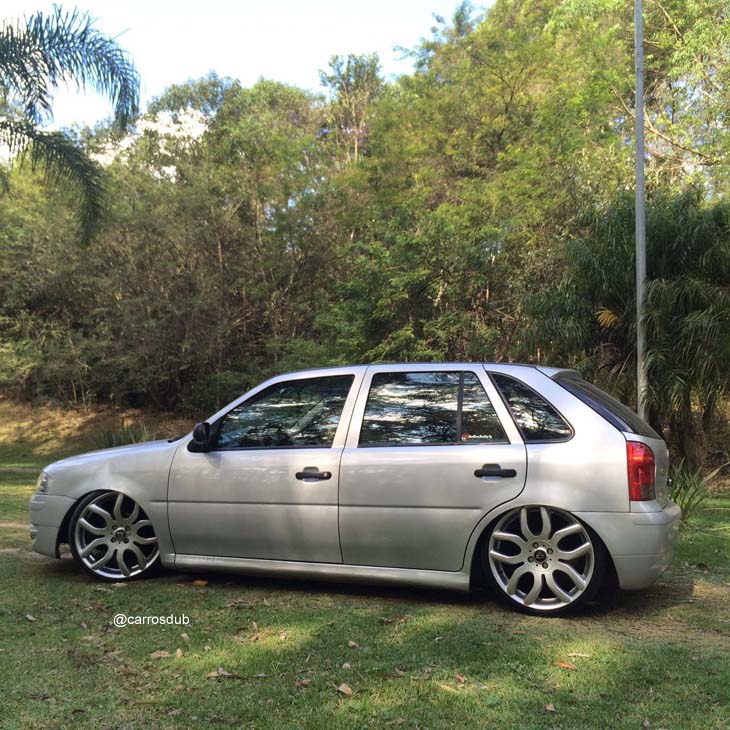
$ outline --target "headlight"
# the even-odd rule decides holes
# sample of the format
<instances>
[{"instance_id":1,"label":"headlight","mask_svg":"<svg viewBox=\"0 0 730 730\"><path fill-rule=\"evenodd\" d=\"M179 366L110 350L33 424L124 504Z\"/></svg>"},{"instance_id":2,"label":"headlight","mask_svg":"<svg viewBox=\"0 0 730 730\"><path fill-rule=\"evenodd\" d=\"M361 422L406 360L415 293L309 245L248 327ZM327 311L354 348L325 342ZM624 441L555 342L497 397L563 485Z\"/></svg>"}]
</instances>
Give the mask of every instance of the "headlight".
<instances>
[{"instance_id":1,"label":"headlight","mask_svg":"<svg viewBox=\"0 0 730 730\"><path fill-rule=\"evenodd\" d=\"M38 493L45 493L47 490L49 479L48 475L42 471L39 476L37 481L37 485L36 485Z\"/></svg>"}]
</instances>

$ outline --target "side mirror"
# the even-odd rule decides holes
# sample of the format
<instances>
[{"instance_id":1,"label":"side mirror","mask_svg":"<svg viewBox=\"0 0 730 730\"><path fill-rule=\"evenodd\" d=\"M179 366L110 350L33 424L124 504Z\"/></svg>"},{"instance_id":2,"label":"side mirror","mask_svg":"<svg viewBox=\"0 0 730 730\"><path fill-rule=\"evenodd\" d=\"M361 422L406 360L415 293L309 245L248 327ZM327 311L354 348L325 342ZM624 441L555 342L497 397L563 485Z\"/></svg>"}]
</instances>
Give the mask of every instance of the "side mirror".
<instances>
[{"instance_id":1,"label":"side mirror","mask_svg":"<svg viewBox=\"0 0 730 730\"><path fill-rule=\"evenodd\" d=\"M196 452L206 452L210 450L210 424L207 422L202 422L196 424L193 430L193 439L189 445L189 450Z\"/></svg>"}]
</instances>

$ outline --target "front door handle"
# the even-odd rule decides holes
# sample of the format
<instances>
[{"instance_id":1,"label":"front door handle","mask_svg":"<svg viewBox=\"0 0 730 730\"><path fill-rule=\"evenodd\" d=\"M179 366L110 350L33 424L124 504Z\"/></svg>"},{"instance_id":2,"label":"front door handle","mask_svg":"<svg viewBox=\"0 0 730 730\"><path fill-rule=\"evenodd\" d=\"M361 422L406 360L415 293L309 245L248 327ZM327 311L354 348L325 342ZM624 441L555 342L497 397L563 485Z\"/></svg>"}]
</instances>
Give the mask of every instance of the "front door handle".
<instances>
[{"instance_id":1,"label":"front door handle","mask_svg":"<svg viewBox=\"0 0 730 730\"><path fill-rule=\"evenodd\" d=\"M485 464L483 467L474 471L474 475L479 478L486 477L498 477L507 478L516 476L516 470L512 469L502 469L499 464Z\"/></svg>"},{"instance_id":2,"label":"front door handle","mask_svg":"<svg viewBox=\"0 0 730 730\"><path fill-rule=\"evenodd\" d=\"M301 480L308 480L312 479L317 480L327 480L332 477L332 473L329 471L321 471L314 467L305 467L304 470L296 473L296 479Z\"/></svg>"}]
</instances>

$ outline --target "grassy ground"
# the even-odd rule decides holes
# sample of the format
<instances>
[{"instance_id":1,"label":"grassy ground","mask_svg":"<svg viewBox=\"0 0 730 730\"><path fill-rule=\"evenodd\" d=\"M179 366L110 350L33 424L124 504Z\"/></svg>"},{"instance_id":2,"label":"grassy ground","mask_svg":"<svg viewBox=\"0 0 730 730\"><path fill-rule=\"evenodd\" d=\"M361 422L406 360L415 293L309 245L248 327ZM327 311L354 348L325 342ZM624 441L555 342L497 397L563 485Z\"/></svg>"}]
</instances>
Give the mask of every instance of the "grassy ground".
<instances>
[{"instance_id":1,"label":"grassy ground","mask_svg":"<svg viewBox=\"0 0 730 730\"><path fill-rule=\"evenodd\" d=\"M45 437L28 438L27 429L9 428L7 419L24 415L14 406L0 402L0 491L0 725L4 728L347 728L606 728L688 730L730 727L730 493L719 494L682 534L674 567L657 585L639 594L621 594L575 618L544 620L504 611L490 596L268 580L220 575L166 574L159 578L122 586L96 583L81 573L69 559L54 561L29 552L26 509L38 468L57 455L83 446L87 418L58 434L58 419L44 419ZM188 615L190 626L112 626L116 613L135 615ZM26 415L27 425L39 432L36 416ZM205 586L193 586L193 579L208 580Z\"/></svg>"}]
</instances>

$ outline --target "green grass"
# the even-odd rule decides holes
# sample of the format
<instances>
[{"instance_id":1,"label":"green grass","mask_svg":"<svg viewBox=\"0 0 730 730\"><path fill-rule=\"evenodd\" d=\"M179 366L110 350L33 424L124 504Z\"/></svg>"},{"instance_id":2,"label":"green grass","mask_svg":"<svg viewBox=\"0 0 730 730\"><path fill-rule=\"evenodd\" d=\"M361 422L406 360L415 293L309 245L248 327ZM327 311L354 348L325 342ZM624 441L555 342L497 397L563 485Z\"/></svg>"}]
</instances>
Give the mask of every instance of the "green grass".
<instances>
[{"instance_id":1,"label":"green grass","mask_svg":"<svg viewBox=\"0 0 730 730\"><path fill-rule=\"evenodd\" d=\"M673 569L653 587L638 594L621 594L575 618L546 620L509 613L487 595L257 579L224 575L166 574L159 578L121 586L97 583L83 575L69 559L55 561L30 553L25 522L36 473L0 466L0 726L4 728L264 728L512 728L529 729L640 728L646 720L651 728L711 730L728 727L727 705L730 675L730 495L716 495L683 531ZM113 615L188 615L191 626L112 626ZM354 692L349 699L336 691L345 682ZM219 667L234 676L208 678ZM193 578L208 579L207 587L193 587ZM157 650L169 651L170 657L150 658ZM573 662L574 670L559 667L555 661Z\"/></svg>"}]
</instances>

